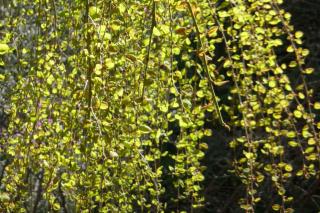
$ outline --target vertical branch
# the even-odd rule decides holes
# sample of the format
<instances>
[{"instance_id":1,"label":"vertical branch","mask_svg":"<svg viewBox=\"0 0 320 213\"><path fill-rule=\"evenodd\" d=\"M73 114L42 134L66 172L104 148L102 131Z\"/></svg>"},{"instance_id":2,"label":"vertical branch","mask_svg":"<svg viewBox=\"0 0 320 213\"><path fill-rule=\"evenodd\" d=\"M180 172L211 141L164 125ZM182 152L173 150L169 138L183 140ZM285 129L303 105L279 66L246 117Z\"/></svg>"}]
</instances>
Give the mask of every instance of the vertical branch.
<instances>
[{"instance_id":1,"label":"vertical branch","mask_svg":"<svg viewBox=\"0 0 320 213\"><path fill-rule=\"evenodd\" d=\"M152 21L150 31L149 38L149 42L148 46L146 59L145 64L144 72L143 77L143 82L142 97L141 95L142 100L143 100L145 88L145 84L147 72L150 56L151 47L152 43L153 34L153 30L156 25L156 15L155 17L156 11L156 4L154 0L152 2Z\"/></svg>"},{"instance_id":2,"label":"vertical branch","mask_svg":"<svg viewBox=\"0 0 320 213\"><path fill-rule=\"evenodd\" d=\"M92 78L91 80L93 68L92 63L90 56L91 52L90 47L91 49L91 39L89 25L89 4L90 6L89 0L86 0L86 11L85 15L86 31L86 48L88 51L87 66L88 66L86 75L87 74L86 79L88 83L88 88L87 103L87 107L88 107L87 112L87 116L88 120L90 118L91 110L92 90Z\"/></svg>"},{"instance_id":3,"label":"vertical branch","mask_svg":"<svg viewBox=\"0 0 320 213\"><path fill-rule=\"evenodd\" d=\"M42 191L42 184L44 175L44 171L42 168L41 170L37 175L37 179L35 187L36 189L36 196L33 207L32 212L35 213L37 212L37 208L39 203L41 199Z\"/></svg>"},{"instance_id":4,"label":"vertical branch","mask_svg":"<svg viewBox=\"0 0 320 213\"><path fill-rule=\"evenodd\" d=\"M85 122L88 122L91 116L92 87L92 76L93 68L91 58L91 39L89 22L90 20L89 14L90 4L90 0L86 0L86 4L85 21L85 38L86 48L89 54L85 56L86 58L87 65L85 66L87 67L86 72L86 80L85 84L88 85L86 98L87 110ZM81 145L81 149L85 152L85 158L87 155L87 139L85 139ZM84 136L87 137L88 133L86 128L84 128L83 131Z\"/></svg>"},{"instance_id":5,"label":"vertical branch","mask_svg":"<svg viewBox=\"0 0 320 213\"><path fill-rule=\"evenodd\" d=\"M222 125L230 131L230 127L225 123L221 113L217 98L213 85L213 80L212 80L209 72L207 59L205 54L201 54L200 57L203 64L204 69L208 79L209 79L210 83L210 86L213 97L213 101L218 114L219 120L221 124ZM197 23L196 18L193 12L192 7L189 1L186 1L186 3L188 7L188 9L192 17L196 31L197 38L199 43L198 48L198 52L199 54L203 51L203 45L201 39L201 34Z\"/></svg>"},{"instance_id":6,"label":"vertical branch","mask_svg":"<svg viewBox=\"0 0 320 213\"><path fill-rule=\"evenodd\" d=\"M65 197L63 193L63 191L61 187L61 181L60 179L58 186L58 192L60 196L61 204L64 213L68 213L68 211L66 205L66 201Z\"/></svg>"}]
</instances>

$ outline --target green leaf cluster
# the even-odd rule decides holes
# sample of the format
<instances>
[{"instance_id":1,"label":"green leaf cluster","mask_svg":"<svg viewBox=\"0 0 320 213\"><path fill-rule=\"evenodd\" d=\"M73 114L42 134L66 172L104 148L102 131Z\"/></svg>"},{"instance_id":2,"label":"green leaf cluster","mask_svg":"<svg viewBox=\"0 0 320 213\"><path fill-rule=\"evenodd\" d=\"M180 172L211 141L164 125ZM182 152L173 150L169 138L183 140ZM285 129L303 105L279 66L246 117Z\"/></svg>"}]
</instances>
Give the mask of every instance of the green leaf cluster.
<instances>
[{"instance_id":1,"label":"green leaf cluster","mask_svg":"<svg viewBox=\"0 0 320 213\"><path fill-rule=\"evenodd\" d=\"M312 74L313 70L305 66L304 60L309 51L302 48L302 32L295 32L290 23L290 15L279 8L282 0L229 0L218 6L210 0L92 1L14 0L7 8L14 14L6 19L6 28L10 29L14 42L0 43L0 56L15 48L18 61L18 69L25 70L19 77L10 97L9 124L0 140L0 152L10 156L10 163L6 167L1 183L4 187L0 189L0 210L14 212L33 212L40 207L50 212L60 211L86 212L163 212L170 210L191 212L204 205L203 186L205 168L201 163L208 145L202 140L215 134L206 124L211 123L226 129L233 138L229 143L230 149L235 153L233 173L239 177L246 189L246 196L239 200L239 206L249 212L254 212L257 204L261 199L259 191L266 183L277 193L271 208L276 211L292 212L290 205L293 199L286 188L286 183L295 177L306 179L319 176L319 124L316 119L320 104L312 102L313 91L307 87L306 76ZM292 59L287 62L279 62L276 50L284 47ZM289 72L298 72L299 85L292 84ZM292 161L292 151L300 158L299 164ZM20 33L21 29L29 30L29 36ZM222 95L218 92L221 88L228 92ZM174 150L167 150L168 145L174 146ZM169 199L162 199L169 192ZM0 81L6 79L0 73Z\"/></svg>"}]
</instances>

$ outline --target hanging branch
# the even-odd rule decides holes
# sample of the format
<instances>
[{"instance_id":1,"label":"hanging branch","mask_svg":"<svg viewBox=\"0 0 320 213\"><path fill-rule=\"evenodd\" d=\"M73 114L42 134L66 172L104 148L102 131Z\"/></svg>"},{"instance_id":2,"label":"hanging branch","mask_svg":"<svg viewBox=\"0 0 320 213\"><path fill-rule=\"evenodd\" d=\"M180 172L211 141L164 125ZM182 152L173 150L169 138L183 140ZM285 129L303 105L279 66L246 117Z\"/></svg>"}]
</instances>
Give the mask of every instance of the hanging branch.
<instances>
[{"instance_id":1,"label":"hanging branch","mask_svg":"<svg viewBox=\"0 0 320 213\"><path fill-rule=\"evenodd\" d=\"M193 12L192 7L189 1L186 1L186 3L188 7L188 9L192 17L193 21L196 31L197 38L199 43L198 48L198 54L200 54L201 60L203 64L206 75L210 82L210 86L213 97L214 100L213 100L216 110L218 114L219 120L222 125L230 131L230 126L229 126L225 123L221 113L216 94L213 86L214 82L210 75L208 67L208 63L207 61L206 54L204 53L202 53L204 47L203 46L201 39L201 34L199 30L195 16Z\"/></svg>"}]
</instances>

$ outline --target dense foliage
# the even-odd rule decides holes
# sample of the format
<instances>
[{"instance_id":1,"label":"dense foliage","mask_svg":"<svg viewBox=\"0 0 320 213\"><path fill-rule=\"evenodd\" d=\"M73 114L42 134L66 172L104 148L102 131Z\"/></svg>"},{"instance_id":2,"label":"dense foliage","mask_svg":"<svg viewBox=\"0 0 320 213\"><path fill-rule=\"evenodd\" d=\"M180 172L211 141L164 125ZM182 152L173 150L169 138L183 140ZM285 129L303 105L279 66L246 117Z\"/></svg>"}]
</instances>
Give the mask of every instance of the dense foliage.
<instances>
[{"instance_id":1,"label":"dense foliage","mask_svg":"<svg viewBox=\"0 0 320 213\"><path fill-rule=\"evenodd\" d=\"M307 80L314 70L305 65L305 58L310 52L302 46L303 32L294 30L290 22L291 15L279 7L283 0L228 0L224 1L206 0L126 0L104 1L76 0L72 1L38 0L2 0L0 29L0 84L4 88L8 102L0 100L8 121L0 134L1 170L0 209L5 212L192 212L203 209L205 202L203 188L205 166L201 162L205 155L211 135L215 136L217 127L228 133L229 156L226 156L233 166L227 173L238 177L246 192L238 201L239 207L246 212L254 212L271 207L274 211L293 212L292 204L295 194L289 186L293 180L306 181L312 179L319 180L320 147L319 138L320 123L319 118L320 102L315 101L313 89L308 87ZM283 51L287 52L285 59L278 57Z\"/></svg>"}]
</instances>

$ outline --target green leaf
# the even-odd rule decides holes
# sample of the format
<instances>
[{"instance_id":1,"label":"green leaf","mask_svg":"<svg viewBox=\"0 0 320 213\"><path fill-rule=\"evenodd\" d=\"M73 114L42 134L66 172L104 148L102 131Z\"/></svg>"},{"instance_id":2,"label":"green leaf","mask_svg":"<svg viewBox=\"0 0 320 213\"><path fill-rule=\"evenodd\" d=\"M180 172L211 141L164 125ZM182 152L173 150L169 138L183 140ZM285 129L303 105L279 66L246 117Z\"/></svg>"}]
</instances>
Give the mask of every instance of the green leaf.
<instances>
[{"instance_id":1,"label":"green leaf","mask_svg":"<svg viewBox=\"0 0 320 213\"><path fill-rule=\"evenodd\" d=\"M99 108L103 110L106 110L108 107L107 103L102 102L102 104L101 102Z\"/></svg>"},{"instance_id":2,"label":"green leaf","mask_svg":"<svg viewBox=\"0 0 320 213\"><path fill-rule=\"evenodd\" d=\"M309 138L308 141L308 145L315 145L316 144L316 140L313 138Z\"/></svg>"},{"instance_id":3,"label":"green leaf","mask_svg":"<svg viewBox=\"0 0 320 213\"><path fill-rule=\"evenodd\" d=\"M126 11L126 7L124 3L120 3L118 6L118 8L121 14L122 14Z\"/></svg>"},{"instance_id":4,"label":"green leaf","mask_svg":"<svg viewBox=\"0 0 320 213\"><path fill-rule=\"evenodd\" d=\"M298 146L298 143L294 141L290 141L288 142L289 146L294 147Z\"/></svg>"},{"instance_id":5,"label":"green leaf","mask_svg":"<svg viewBox=\"0 0 320 213\"><path fill-rule=\"evenodd\" d=\"M94 19L100 18L99 17L101 12L99 8L94 6L91 6L89 9L89 15Z\"/></svg>"},{"instance_id":6,"label":"green leaf","mask_svg":"<svg viewBox=\"0 0 320 213\"><path fill-rule=\"evenodd\" d=\"M2 43L0 43L0 55L2 55L8 53L10 51L10 47L6 44Z\"/></svg>"},{"instance_id":7,"label":"green leaf","mask_svg":"<svg viewBox=\"0 0 320 213\"><path fill-rule=\"evenodd\" d=\"M270 88L272 88L276 87L277 84L275 80L270 80L268 84Z\"/></svg>"},{"instance_id":8,"label":"green leaf","mask_svg":"<svg viewBox=\"0 0 320 213\"><path fill-rule=\"evenodd\" d=\"M141 125L140 124L139 129L141 132L146 134L151 132L152 130L149 126L145 125Z\"/></svg>"},{"instance_id":9,"label":"green leaf","mask_svg":"<svg viewBox=\"0 0 320 213\"><path fill-rule=\"evenodd\" d=\"M298 30L295 34L295 37L298 39L303 37L303 32L299 31Z\"/></svg>"},{"instance_id":10,"label":"green leaf","mask_svg":"<svg viewBox=\"0 0 320 213\"><path fill-rule=\"evenodd\" d=\"M52 85L52 83L53 83L55 79L53 75L51 74L50 74L46 81L48 81L46 82L50 85Z\"/></svg>"},{"instance_id":11,"label":"green leaf","mask_svg":"<svg viewBox=\"0 0 320 213\"><path fill-rule=\"evenodd\" d=\"M216 37L217 36L218 26L214 26L210 28L207 33L209 37Z\"/></svg>"},{"instance_id":12,"label":"green leaf","mask_svg":"<svg viewBox=\"0 0 320 213\"><path fill-rule=\"evenodd\" d=\"M274 204L273 206L272 204L272 209L275 211L279 211L280 209L280 205L278 204Z\"/></svg>"},{"instance_id":13,"label":"green leaf","mask_svg":"<svg viewBox=\"0 0 320 213\"><path fill-rule=\"evenodd\" d=\"M9 201L10 199L10 197L8 193L1 192L0 195L0 201L5 202L5 201Z\"/></svg>"},{"instance_id":14,"label":"green leaf","mask_svg":"<svg viewBox=\"0 0 320 213\"><path fill-rule=\"evenodd\" d=\"M203 90L198 90L200 91L197 91L196 95L200 98L204 97L204 93Z\"/></svg>"},{"instance_id":15,"label":"green leaf","mask_svg":"<svg viewBox=\"0 0 320 213\"><path fill-rule=\"evenodd\" d=\"M1 74L0 75L0 81L3 81L5 79L5 75Z\"/></svg>"},{"instance_id":16,"label":"green leaf","mask_svg":"<svg viewBox=\"0 0 320 213\"><path fill-rule=\"evenodd\" d=\"M153 35L156 36L161 36L161 34L160 30L156 27L154 27L153 30Z\"/></svg>"},{"instance_id":17,"label":"green leaf","mask_svg":"<svg viewBox=\"0 0 320 213\"><path fill-rule=\"evenodd\" d=\"M314 109L319 110L320 110L320 102L316 102L315 104L314 102Z\"/></svg>"},{"instance_id":18,"label":"green leaf","mask_svg":"<svg viewBox=\"0 0 320 213\"><path fill-rule=\"evenodd\" d=\"M285 166L285 171L290 172L293 170L292 166L288 164Z\"/></svg>"},{"instance_id":19,"label":"green leaf","mask_svg":"<svg viewBox=\"0 0 320 213\"><path fill-rule=\"evenodd\" d=\"M296 110L293 112L295 117L297 118L301 118L303 114L302 113L301 111L297 110Z\"/></svg>"},{"instance_id":20,"label":"green leaf","mask_svg":"<svg viewBox=\"0 0 320 213\"><path fill-rule=\"evenodd\" d=\"M116 66L115 65L111 58L107 58L105 61L105 62L107 69L112 69Z\"/></svg>"},{"instance_id":21,"label":"green leaf","mask_svg":"<svg viewBox=\"0 0 320 213\"><path fill-rule=\"evenodd\" d=\"M294 52L294 48L290 45L289 47L288 45L287 52L292 53L290 52Z\"/></svg>"}]
</instances>

